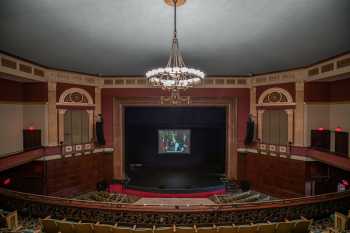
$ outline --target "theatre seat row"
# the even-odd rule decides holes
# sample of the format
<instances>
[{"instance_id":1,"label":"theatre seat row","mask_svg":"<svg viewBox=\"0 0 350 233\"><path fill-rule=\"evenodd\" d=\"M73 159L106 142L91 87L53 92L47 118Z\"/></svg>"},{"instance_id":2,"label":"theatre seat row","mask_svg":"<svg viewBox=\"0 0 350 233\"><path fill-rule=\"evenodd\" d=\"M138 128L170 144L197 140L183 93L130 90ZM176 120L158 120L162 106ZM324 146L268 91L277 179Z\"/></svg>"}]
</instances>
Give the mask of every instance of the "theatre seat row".
<instances>
[{"instance_id":1,"label":"theatre seat row","mask_svg":"<svg viewBox=\"0 0 350 233\"><path fill-rule=\"evenodd\" d=\"M252 191L245 191L247 192L235 193L229 193L221 195L215 195L209 198L216 203L220 204L235 203L253 202L262 201L266 201L271 200L271 197L267 195L260 193Z\"/></svg>"},{"instance_id":2,"label":"theatre seat row","mask_svg":"<svg viewBox=\"0 0 350 233\"><path fill-rule=\"evenodd\" d=\"M155 226L152 228L139 228L135 226L131 228L127 227L119 227L118 224L112 225L98 223L94 224L90 223L74 222L63 220L56 220L49 217L40 220L43 232L48 233L176 233L247 233L308 233L312 221L304 218L297 220L274 223L269 222L260 224L242 225L221 226L203 227L198 227L195 225L192 227L179 227L174 225L173 227L165 227L159 228Z\"/></svg>"},{"instance_id":3,"label":"theatre seat row","mask_svg":"<svg viewBox=\"0 0 350 233\"><path fill-rule=\"evenodd\" d=\"M113 193L102 191L94 191L92 192L87 193L74 197L74 199L84 200L95 201L104 202L123 203L134 203L141 198L131 195L130 195L118 193L113 192Z\"/></svg>"}]
</instances>

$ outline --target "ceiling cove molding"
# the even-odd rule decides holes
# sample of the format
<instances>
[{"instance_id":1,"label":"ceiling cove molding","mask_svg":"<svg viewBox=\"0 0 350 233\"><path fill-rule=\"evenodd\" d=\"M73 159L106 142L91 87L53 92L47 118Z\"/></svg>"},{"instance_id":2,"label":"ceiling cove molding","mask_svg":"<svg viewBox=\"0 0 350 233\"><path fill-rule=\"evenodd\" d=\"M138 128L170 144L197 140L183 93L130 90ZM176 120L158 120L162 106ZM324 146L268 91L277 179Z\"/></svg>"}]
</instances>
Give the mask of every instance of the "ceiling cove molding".
<instances>
[{"instance_id":1,"label":"ceiling cove molding","mask_svg":"<svg viewBox=\"0 0 350 233\"><path fill-rule=\"evenodd\" d=\"M234 77L236 78L228 77L208 77L199 85L192 88L250 88L251 84L251 80L246 78L242 78ZM128 77L127 78L120 77L116 78L103 78L103 88L154 88L153 86L149 85L144 77L136 77L132 78Z\"/></svg>"},{"instance_id":2,"label":"ceiling cove molding","mask_svg":"<svg viewBox=\"0 0 350 233\"><path fill-rule=\"evenodd\" d=\"M311 66L307 69L307 75L305 81L313 81L340 76L345 75L350 75L350 53L348 53L337 57L333 59L327 60Z\"/></svg>"},{"instance_id":3,"label":"ceiling cove molding","mask_svg":"<svg viewBox=\"0 0 350 233\"><path fill-rule=\"evenodd\" d=\"M16 58L5 55L0 53L0 73L5 74L11 77L11 76L15 76L40 82L47 82L46 74L47 70L44 68L25 61L20 60Z\"/></svg>"},{"instance_id":4,"label":"ceiling cove molding","mask_svg":"<svg viewBox=\"0 0 350 233\"><path fill-rule=\"evenodd\" d=\"M350 75L350 52L305 67L286 71L274 72L263 74L241 77L237 76L219 77L207 77L199 88L248 88L256 86L303 81L306 82L319 80L343 76ZM120 77L122 76L109 77L59 70L32 63L16 57L0 53L0 74L5 75L10 79L13 77L18 77L40 82L58 82L94 86L105 88L151 88L144 77Z\"/></svg>"},{"instance_id":5,"label":"ceiling cove molding","mask_svg":"<svg viewBox=\"0 0 350 233\"><path fill-rule=\"evenodd\" d=\"M306 77L306 69L296 69L298 70L285 71L272 73L261 75L257 75L252 77L252 86L262 86L266 85L275 84L287 83L296 82L302 80Z\"/></svg>"}]
</instances>

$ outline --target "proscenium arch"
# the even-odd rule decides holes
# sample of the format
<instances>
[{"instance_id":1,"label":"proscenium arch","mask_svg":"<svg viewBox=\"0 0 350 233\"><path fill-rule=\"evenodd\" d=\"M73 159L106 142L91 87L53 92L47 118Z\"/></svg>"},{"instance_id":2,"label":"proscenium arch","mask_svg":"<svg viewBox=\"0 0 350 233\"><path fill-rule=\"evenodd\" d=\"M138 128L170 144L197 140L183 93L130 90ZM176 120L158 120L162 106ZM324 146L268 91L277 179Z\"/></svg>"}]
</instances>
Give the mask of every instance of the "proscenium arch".
<instances>
[{"instance_id":1,"label":"proscenium arch","mask_svg":"<svg viewBox=\"0 0 350 233\"><path fill-rule=\"evenodd\" d=\"M180 104L175 106L189 106L193 107L198 106L221 106L226 108L226 157L225 172L228 178L233 179L237 179L238 175L238 160L237 145L238 141L237 134L237 97L219 99L207 97L193 97L190 104ZM171 106L174 107L174 105L162 104L158 97L150 97L142 98L136 97L121 99L114 97L113 104L113 116L114 114L113 127L114 134L113 145L114 149L113 156L114 157L113 164L113 172L114 179L121 180L125 180L125 176L124 131L124 113L125 107L132 106L161 106L167 107Z\"/></svg>"}]
</instances>

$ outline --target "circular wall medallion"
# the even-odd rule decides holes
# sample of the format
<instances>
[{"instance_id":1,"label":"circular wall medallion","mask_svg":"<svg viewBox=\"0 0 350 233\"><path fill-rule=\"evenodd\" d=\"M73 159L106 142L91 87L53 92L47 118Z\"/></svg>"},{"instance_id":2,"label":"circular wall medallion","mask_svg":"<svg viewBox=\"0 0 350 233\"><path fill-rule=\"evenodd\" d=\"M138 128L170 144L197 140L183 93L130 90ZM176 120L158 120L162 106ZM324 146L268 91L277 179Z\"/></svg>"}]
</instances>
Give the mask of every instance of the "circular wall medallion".
<instances>
[{"instance_id":1,"label":"circular wall medallion","mask_svg":"<svg viewBox=\"0 0 350 233\"><path fill-rule=\"evenodd\" d=\"M186 0L176 0L176 5L179 6L184 5L186 2ZM167 5L174 6L174 0L164 0Z\"/></svg>"}]
</instances>

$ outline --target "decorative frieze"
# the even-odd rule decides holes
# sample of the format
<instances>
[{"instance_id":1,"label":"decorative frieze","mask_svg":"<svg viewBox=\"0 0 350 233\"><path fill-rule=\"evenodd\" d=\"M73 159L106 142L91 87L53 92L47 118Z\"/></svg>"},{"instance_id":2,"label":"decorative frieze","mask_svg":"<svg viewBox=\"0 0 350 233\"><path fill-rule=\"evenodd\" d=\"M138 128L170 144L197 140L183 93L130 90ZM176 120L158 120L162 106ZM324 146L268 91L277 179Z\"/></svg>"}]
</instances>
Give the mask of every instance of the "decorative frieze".
<instances>
[{"instance_id":1,"label":"decorative frieze","mask_svg":"<svg viewBox=\"0 0 350 233\"><path fill-rule=\"evenodd\" d=\"M49 80L53 82L57 82L77 84L83 85L96 86L108 88L143 88L148 87L145 77L102 77L98 75L91 75L52 69L34 64L0 53L0 72L15 76L33 80L46 82ZM294 82L298 80L310 81L317 80L344 74L350 72L350 53L307 67L288 71L271 73L270 74L254 75L242 77L207 77L200 87L203 88L245 88L253 86L266 85L282 83Z\"/></svg>"}]
</instances>

